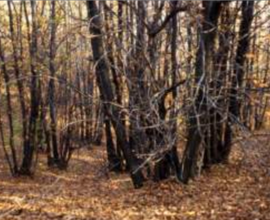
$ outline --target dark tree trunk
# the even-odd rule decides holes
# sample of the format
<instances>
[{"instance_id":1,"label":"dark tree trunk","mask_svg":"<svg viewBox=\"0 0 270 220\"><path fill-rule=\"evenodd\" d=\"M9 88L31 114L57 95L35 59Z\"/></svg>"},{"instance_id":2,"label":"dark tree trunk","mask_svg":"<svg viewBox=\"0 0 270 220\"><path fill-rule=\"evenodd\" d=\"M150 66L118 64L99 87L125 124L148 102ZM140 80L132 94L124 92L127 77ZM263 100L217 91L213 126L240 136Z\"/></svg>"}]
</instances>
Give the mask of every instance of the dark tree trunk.
<instances>
[{"instance_id":1,"label":"dark tree trunk","mask_svg":"<svg viewBox=\"0 0 270 220\"><path fill-rule=\"evenodd\" d=\"M215 42L217 25L220 14L222 7L222 2L207 1L203 3L204 8L203 15L203 19L202 30L200 30L200 35L199 48L197 52L196 60L195 81L196 85L197 83L198 90L195 92L196 98L194 105L190 111L188 122L189 122L188 135L186 147L183 158L181 175L181 179L184 183L188 183L189 178L195 175L196 166L199 148L202 147L204 135L206 134L207 128L206 124L207 122L207 105L204 92L204 88L206 84L206 80L209 75L209 67L212 62L212 56L214 53L214 44Z\"/></svg>"},{"instance_id":2,"label":"dark tree trunk","mask_svg":"<svg viewBox=\"0 0 270 220\"><path fill-rule=\"evenodd\" d=\"M246 59L246 55L248 51L249 47L250 39L250 30L253 18L254 2L255 1L243 1L242 4L242 18L240 26L239 35L239 39L236 54L234 70L234 74L232 78L232 83L230 95L230 100L229 111L231 115L231 121L234 121L233 117L235 117L237 121L238 120L240 115L240 110L239 91L242 86L245 73L245 69L244 66Z\"/></svg>"},{"instance_id":3,"label":"dark tree trunk","mask_svg":"<svg viewBox=\"0 0 270 220\"><path fill-rule=\"evenodd\" d=\"M209 147L206 149L206 153L204 155L204 168L208 167L212 164L226 162L228 154L226 149L230 149L230 145L225 145L224 139L231 139L231 130L228 123L228 119L224 121L224 117L227 113L227 103L225 97L225 92L222 86L226 85L226 75L228 75L227 64L229 49L230 49L231 37L230 31L231 25L231 20L232 20L230 15L229 4L225 4L223 8L221 15L220 25L219 26L222 31L219 31L219 46L215 55L213 63L213 79L211 85L210 85L213 91L212 93L213 97L222 97L217 100L217 108L211 107L210 112L210 127L209 129L210 133L210 137L205 139ZM222 112L218 109L223 109L223 112Z\"/></svg>"},{"instance_id":4,"label":"dark tree trunk","mask_svg":"<svg viewBox=\"0 0 270 220\"><path fill-rule=\"evenodd\" d=\"M28 126L28 138L24 147L23 151L24 153L22 163L20 170L20 174L29 175L32 173L31 167L32 169L32 164L34 152L36 146L37 118L38 120L40 99L39 95L40 93L38 90L38 82L39 82L37 73L36 68L36 64L37 42L37 35L36 12L36 5L35 0L32 0L31 3L31 24L30 24L27 11L26 5L24 5L25 9L25 14L27 23L28 31L28 38L29 48L30 60L31 82L30 97L31 95L30 108L30 114ZM30 33L30 25L32 29L32 33Z\"/></svg>"},{"instance_id":5,"label":"dark tree trunk","mask_svg":"<svg viewBox=\"0 0 270 220\"><path fill-rule=\"evenodd\" d=\"M122 125L121 120L121 115L120 111L117 107L113 105L115 98L112 86L109 75L109 68L104 57L104 52L102 38L102 33L101 29L102 25L102 20L100 16L99 10L97 6L95 1L87 1L88 17L90 21L90 33L96 37L91 38L91 43L93 55L94 59L96 63L96 74L98 86L101 94L101 98L104 103L104 108L107 115L111 120L117 137L123 148L122 150L127 164L130 169L130 174L135 188L141 187L143 183L143 177L141 172L138 168L135 156L129 147L129 144L126 138L126 133L125 129Z\"/></svg>"},{"instance_id":6,"label":"dark tree trunk","mask_svg":"<svg viewBox=\"0 0 270 220\"><path fill-rule=\"evenodd\" d=\"M50 28L50 38L49 59L49 64L50 76L48 92L48 103L49 107L50 123L50 135L52 143L52 148L53 158L51 158L51 152L49 152L48 157L49 162L47 163L52 165L54 164L58 164L60 160L59 155L58 149L57 130L57 122L55 106L55 81L56 73L54 61L56 54L56 29L57 31L56 23L55 18L56 20L56 4L55 0L52 0L51 5L51 13L50 17L51 21Z\"/></svg>"},{"instance_id":7,"label":"dark tree trunk","mask_svg":"<svg viewBox=\"0 0 270 220\"><path fill-rule=\"evenodd\" d=\"M172 81L172 85L176 85L177 81L178 66L177 59L177 52L176 47L177 49L178 24L177 19L177 15L175 15L172 19L172 29L171 50L171 58L172 72L172 76L173 80ZM172 139L176 141L175 142L172 146L172 148L169 153L170 158L172 165L172 167L175 172L177 177L180 178L180 174L181 170L180 168L180 164L177 151L177 114L174 109L174 111L171 116L172 122ZM174 88L172 92L173 97L174 101L174 106L176 101L177 95L177 88ZM177 7L177 1L171 3L173 9Z\"/></svg>"},{"instance_id":8,"label":"dark tree trunk","mask_svg":"<svg viewBox=\"0 0 270 220\"><path fill-rule=\"evenodd\" d=\"M0 122L1 124L1 135L3 142L3 147L6 159L7 159L12 175L17 175L19 170L18 169L17 159L16 152L14 144L14 135L13 118L12 114L13 114L12 104L10 88L9 82L10 84L10 78L8 73L7 70L4 52L4 50L2 46L2 41L0 38L0 54L1 68L5 84L6 101L7 109L7 113L9 132L9 146L11 150L11 156L12 160L9 159L9 157L7 149L5 146L3 129L2 128L2 121Z\"/></svg>"},{"instance_id":9,"label":"dark tree trunk","mask_svg":"<svg viewBox=\"0 0 270 220\"><path fill-rule=\"evenodd\" d=\"M177 126L176 115L173 111L170 116L172 121L170 125L171 127L172 138L171 142L173 142L171 147L160 160L156 163L155 168L155 180L159 181L168 178L172 172L175 173L178 178L180 178L180 165L177 150L177 139L176 141ZM171 57L172 79L172 87L175 87L171 90L174 101L177 96L177 88L175 85L178 83L176 82L177 76L177 61L176 57L177 53L177 35L178 29L177 18L177 14L175 14L172 19L171 24L171 28L168 30L171 34ZM167 95L166 93L160 100L159 107L159 115L161 120L165 120L166 114L167 114L165 106L165 99ZM164 135L166 135L166 131L162 132L157 130L155 133L157 137L157 142L160 143L165 139ZM178 2L174 0L171 4L172 11L176 9Z\"/></svg>"},{"instance_id":10,"label":"dark tree trunk","mask_svg":"<svg viewBox=\"0 0 270 220\"><path fill-rule=\"evenodd\" d=\"M111 171L120 172L122 169L121 165L121 161L118 156L115 149L112 135L111 130L111 124L109 119L105 119L105 124L106 138L106 142L107 154L109 165L109 170Z\"/></svg>"},{"instance_id":11,"label":"dark tree trunk","mask_svg":"<svg viewBox=\"0 0 270 220\"><path fill-rule=\"evenodd\" d=\"M229 121L232 125L234 123L239 124L240 108L241 104L240 93L239 93L243 83L245 72L244 66L246 61L246 55L249 49L250 39L250 31L253 18L254 1L242 1L242 18L240 26L239 35L239 39L236 52L234 71L234 74L232 78L232 82L230 91L229 108ZM226 126L224 146L222 146L222 150L224 153L224 160L227 159L231 149L232 133L229 123Z\"/></svg>"},{"instance_id":12,"label":"dark tree trunk","mask_svg":"<svg viewBox=\"0 0 270 220\"><path fill-rule=\"evenodd\" d=\"M145 43L145 30L144 21L146 16L146 12L145 7L146 2L142 1L137 1L139 2L135 2L137 6L136 29L136 36L135 47L133 48L132 59L135 61L133 67L129 68L130 79L129 94L129 102L130 110L133 112L130 118L129 137L131 148L137 153L144 153L144 146L146 141L146 137L145 133L142 128L145 124L145 120L143 114L145 108L146 108L148 96L147 98L146 94L147 94L145 89L144 80L145 79L144 72L146 68L146 64L144 56L143 56L146 44Z\"/></svg>"},{"instance_id":13,"label":"dark tree trunk","mask_svg":"<svg viewBox=\"0 0 270 220\"><path fill-rule=\"evenodd\" d=\"M16 35L14 28L14 21L13 14L11 6L11 1L7 1L8 8L9 24L10 33L11 37L12 49L12 54L14 62L13 63L13 68L15 73L17 85L19 96L19 100L20 104L22 121L23 129L23 146L27 145L26 144L27 138L27 111L24 96L24 87L22 82L20 79L22 75L21 74L21 73L19 65L19 58L15 35Z\"/></svg>"}]
</instances>

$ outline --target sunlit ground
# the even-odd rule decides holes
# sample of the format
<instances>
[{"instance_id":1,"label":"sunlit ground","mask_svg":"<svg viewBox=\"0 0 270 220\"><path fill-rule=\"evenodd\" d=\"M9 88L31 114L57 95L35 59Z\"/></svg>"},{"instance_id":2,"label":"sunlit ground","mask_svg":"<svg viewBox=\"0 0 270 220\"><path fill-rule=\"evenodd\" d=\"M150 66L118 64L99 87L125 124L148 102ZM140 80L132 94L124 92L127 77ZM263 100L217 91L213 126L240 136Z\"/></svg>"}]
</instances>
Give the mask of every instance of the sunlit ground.
<instances>
[{"instance_id":1,"label":"sunlit ground","mask_svg":"<svg viewBox=\"0 0 270 220\"><path fill-rule=\"evenodd\" d=\"M11 178L2 160L0 170L0 219L93 219L106 219L110 220L117 219L145 220L158 219L242 219L252 220L258 219L265 220L270 219L270 136L260 136L246 141L241 145L237 144L232 153L231 159L229 164L216 166L202 175L195 181L186 186L180 184L173 178L160 183L147 182L143 188L138 190L134 190L128 175L124 174L118 175L106 172L106 156L102 147L96 147L92 150L83 149L75 153L67 171L60 171L47 168L45 158L40 156L41 160L37 165L37 170L34 178Z\"/></svg>"}]
</instances>

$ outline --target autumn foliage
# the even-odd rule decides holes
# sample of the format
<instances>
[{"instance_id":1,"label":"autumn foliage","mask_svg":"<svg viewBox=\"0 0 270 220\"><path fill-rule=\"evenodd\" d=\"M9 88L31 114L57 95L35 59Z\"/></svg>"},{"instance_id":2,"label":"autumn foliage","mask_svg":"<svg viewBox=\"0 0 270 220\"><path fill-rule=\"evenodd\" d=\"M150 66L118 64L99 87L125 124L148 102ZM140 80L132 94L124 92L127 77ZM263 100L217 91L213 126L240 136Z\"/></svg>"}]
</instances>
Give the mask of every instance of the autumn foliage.
<instances>
[{"instance_id":1,"label":"autumn foliage","mask_svg":"<svg viewBox=\"0 0 270 220\"><path fill-rule=\"evenodd\" d=\"M1 177L4 181L0 183L5 196L0 202L0 217L7 218L27 216L40 218L125 219L190 219L251 219L268 219L269 201L267 194L269 175L268 139L269 119L269 73L270 62L269 1L41 1L31 0L0 2L0 135ZM24 192L26 185L30 187L29 191Z\"/></svg>"}]
</instances>

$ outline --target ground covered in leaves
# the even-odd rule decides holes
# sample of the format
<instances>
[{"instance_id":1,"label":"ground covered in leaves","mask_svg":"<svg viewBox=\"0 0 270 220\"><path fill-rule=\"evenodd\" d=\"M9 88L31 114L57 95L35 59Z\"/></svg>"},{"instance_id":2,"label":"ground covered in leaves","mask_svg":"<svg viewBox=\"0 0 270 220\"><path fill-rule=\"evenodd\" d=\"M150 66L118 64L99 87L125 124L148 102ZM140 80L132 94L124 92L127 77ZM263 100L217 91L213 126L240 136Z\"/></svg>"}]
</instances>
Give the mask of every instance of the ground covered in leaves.
<instances>
[{"instance_id":1,"label":"ground covered in leaves","mask_svg":"<svg viewBox=\"0 0 270 220\"><path fill-rule=\"evenodd\" d=\"M9 176L7 169L3 164L3 159L0 165L0 219L31 219L35 220L42 219L94 219L118 220L125 219L131 220L174 219L226 219L253 220L257 219L264 220L270 219L270 136L266 135L258 137L247 139L235 145L229 164L215 166L187 185L180 184L173 178L160 183L149 182L141 189L135 191L127 174L117 175L106 171L106 156L102 147L95 147L91 150L82 149L75 153L67 171L60 171L47 168L43 159L37 165L37 171L34 178L13 178Z\"/></svg>"}]
</instances>

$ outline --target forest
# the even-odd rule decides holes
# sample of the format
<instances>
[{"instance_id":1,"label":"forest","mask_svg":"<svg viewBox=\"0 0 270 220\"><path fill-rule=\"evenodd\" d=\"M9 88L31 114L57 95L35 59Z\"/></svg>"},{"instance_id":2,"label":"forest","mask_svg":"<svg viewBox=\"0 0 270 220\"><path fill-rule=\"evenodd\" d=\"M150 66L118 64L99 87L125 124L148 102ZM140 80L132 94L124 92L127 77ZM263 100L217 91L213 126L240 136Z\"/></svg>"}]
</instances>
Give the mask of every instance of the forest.
<instances>
[{"instance_id":1,"label":"forest","mask_svg":"<svg viewBox=\"0 0 270 220\"><path fill-rule=\"evenodd\" d=\"M203 219L270 220L270 26L270 1L238 1L124 0L101 1L85 0L7 0L0 2L0 219L106 219L110 220L192 219Z\"/></svg>"}]
</instances>

